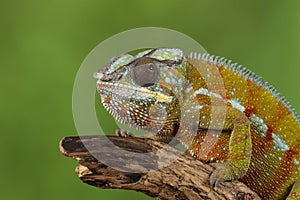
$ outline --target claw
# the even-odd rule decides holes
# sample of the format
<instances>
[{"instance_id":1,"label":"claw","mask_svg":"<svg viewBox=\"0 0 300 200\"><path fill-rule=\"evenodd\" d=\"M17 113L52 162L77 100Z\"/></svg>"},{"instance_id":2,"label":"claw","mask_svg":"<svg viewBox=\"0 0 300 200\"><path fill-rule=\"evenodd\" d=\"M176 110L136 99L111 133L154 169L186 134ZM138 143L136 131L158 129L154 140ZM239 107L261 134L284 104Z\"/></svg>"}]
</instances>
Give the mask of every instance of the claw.
<instances>
[{"instance_id":1,"label":"claw","mask_svg":"<svg viewBox=\"0 0 300 200\"><path fill-rule=\"evenodd\" d=\"M119 129L115 131L115 134L120 137L126 137L124 138L129 137L133 137L133 134L130 132L126 130L119 130Z\"/></svg>"}]
</instances>

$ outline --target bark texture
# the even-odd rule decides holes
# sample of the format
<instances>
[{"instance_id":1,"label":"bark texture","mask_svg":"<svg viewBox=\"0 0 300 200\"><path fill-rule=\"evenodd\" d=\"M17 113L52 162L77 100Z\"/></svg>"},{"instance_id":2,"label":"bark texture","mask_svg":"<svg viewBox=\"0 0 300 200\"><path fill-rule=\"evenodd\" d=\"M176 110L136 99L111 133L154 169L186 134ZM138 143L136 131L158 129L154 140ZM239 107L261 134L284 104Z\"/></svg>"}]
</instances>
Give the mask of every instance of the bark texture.
<instances>
[{"instance_id":1,"label":"bark texture","mask_svg":"<svg viewBox=\"0 0 300 200\"><path fill-rule=\"evenodd\" d=\"M70 157L78 161L80 165L76 168L79 178L85 183L100 188L113 188L139 191L156 198L160 200L167 199L207 199L226 200L231 199L249 200L260 199L258 195L241 182L237 181L223 183L219 186L212 189L209 185L209 174L213 171L213 167L196 159L189 155L180 155L178 150L170 147L166 148L165 144L151 139L131 137L125 137L90 135L92 136L73 136L63 138L60 143L60 150L63 155ZM166 149L161 153L156 153L163 148ZM112 149L112 144L115 145ZM174 159L175 161L169 164Z\"/></svg>"}]
</instances>

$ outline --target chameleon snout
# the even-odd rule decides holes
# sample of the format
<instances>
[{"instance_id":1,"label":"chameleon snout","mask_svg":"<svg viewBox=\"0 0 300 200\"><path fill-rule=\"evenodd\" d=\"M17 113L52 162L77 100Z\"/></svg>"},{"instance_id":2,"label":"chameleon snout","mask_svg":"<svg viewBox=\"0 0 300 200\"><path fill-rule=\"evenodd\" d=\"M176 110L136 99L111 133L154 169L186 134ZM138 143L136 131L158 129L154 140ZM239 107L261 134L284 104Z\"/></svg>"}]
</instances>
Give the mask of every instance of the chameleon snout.
<instances>
[{"instance_id":1,"label":"chameleon snout","mask_svg":"<svg viewBox=\"0 0 300 200\"><path fill-rule=\"evenodd\" d=\"M95 72L93 75L94 78L99 80L99 79L103 78L104 74L100 72Z\"/></svg>"}]
</instances>

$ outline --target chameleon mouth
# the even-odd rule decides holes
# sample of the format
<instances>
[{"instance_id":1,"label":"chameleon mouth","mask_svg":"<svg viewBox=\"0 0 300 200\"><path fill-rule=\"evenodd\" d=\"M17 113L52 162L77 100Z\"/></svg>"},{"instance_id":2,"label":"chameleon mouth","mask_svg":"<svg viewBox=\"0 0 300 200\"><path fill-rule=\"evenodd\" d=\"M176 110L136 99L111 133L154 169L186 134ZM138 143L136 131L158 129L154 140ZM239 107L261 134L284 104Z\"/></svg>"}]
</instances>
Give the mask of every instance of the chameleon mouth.
<instances>
[{"instance_id":1,"label":"chameleon mouth","mask_svg":"<svg viewBox=\"0 0 300 200\"><path fill-rule=\"evenodd\" d=\"M107 82L99 80L97 82L97 89L100 94L114 94L120 96L124 98L133 97L133 96L137 99L152 99L152 100L164 103L168 103L172 102L173 98L164 94L157 92L152 91L144 87L139 87L131 85L123 84L124 83Z\"/></svg>"},{"instance_id":2,"label":"chameleon mouth","mask_svg":"<svg viewBox=\"0 0 300 200\"><path fill-rule=\"evenodd\" d=\"M138 87L131 85L121 83L111 82L107 82L99 80L97 82L97 89L101 97L102 103L105 108L115 119L123 124L126 124L138 130L157 131L161 130L162 127L166 120L166 112L160 105L159 107L156 101L163 102L165 105L173 102L173 98L158 92L155 92L143 87Z\"/></svg>"}]
</instances>

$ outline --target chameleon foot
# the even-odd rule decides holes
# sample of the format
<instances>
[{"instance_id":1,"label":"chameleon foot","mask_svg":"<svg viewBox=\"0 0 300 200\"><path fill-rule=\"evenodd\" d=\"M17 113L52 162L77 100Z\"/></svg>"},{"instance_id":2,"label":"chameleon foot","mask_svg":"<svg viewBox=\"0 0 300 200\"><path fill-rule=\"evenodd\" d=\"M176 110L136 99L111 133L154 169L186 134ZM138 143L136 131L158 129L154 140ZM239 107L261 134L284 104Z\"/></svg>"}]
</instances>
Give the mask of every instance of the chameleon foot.
<instances>
[{"instance_id":1,"label":"chameleon foot","mask_svg":"<svg viewBox=\"0 0 300 200\"><path fill-rule=\"evenodd\" d=\"M234 180L234 176L233 171L231 166L227 164L218 164L213 166L217 166L217 167L212 173L210 177L210 185L211 187L215 187L219 185L220 184L225 181L229 181Z\"/></svg>"},{"instance_id":2,"label":"chameleon foot","mask_svg":"<svg viewBox=\"0 0 300 200\"><path fill-rule=\"evenodd\" d=\"M133 137L133 134L130 132L126 130L119 130L119 129L115 131L115 134L120 137L126 137L124 138L129 137Z\"/></svg>"}]
</instances>

